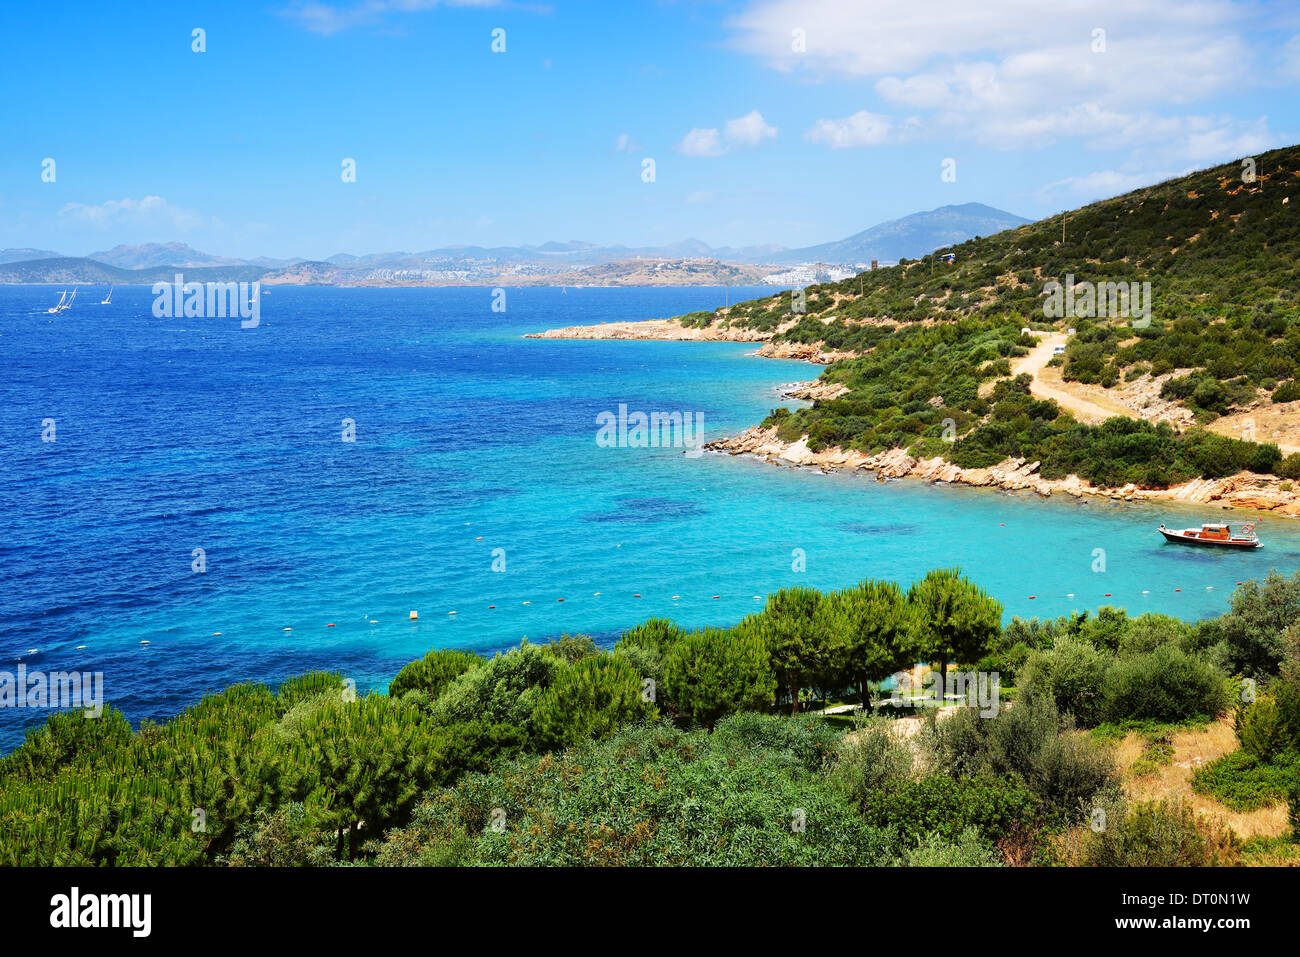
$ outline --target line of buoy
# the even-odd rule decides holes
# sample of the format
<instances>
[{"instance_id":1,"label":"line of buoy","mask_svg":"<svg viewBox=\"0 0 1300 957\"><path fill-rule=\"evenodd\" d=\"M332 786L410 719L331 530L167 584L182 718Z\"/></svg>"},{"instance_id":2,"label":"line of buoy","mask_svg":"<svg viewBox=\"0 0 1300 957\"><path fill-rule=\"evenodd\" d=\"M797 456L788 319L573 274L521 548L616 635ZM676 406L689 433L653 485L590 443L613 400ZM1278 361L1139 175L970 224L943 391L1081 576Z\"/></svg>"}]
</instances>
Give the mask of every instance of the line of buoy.
<instances>
[{"instance_id":1,"label":"line of buoy","mask_svg":"<svg viewBox=\"0 0 1300 957\"><path fill-rule=\"evenodd\" d=\"M419 615L417 610L410 610L409 615L409 620L418 620ZM765 600L763 595L753 595L752 600L761 601ZM671 601L681 601L681 595L671 595ZM368 623L372 625L380 624L377 619L368 619ZM635 592L632 597L636 599L642 599L644 595ZM213 632L211 637L222 637L224 632ZM1035 594L1026 596L1028 600L1037 600L1038 596ZM1066 598L1071 599L1076 598L1076 593L1067 593ZM293 627L283 627L282 632L293 632ZM456 610L447 611L448 616L458 615ZM333 621L324 626L333 628L338 626ZM498 607L494 604L486 606L488 610L494 610ZM1140 594L1145 595L1150 594L1150 589L1143 589ZM527 600L522 602L523 606L531 606L532 602ZM1216 586L1206 585L1205 590L1214 590ZM1113 593L1105 592L1102 597L1113 597ZM710 596L714 600L719 600L721 596L717 594ZM557 603L562 603L567 600L562 597L556 599ZM1172 589L1179 594L1184 590L1180 587ZM592 597L599 597L602 592L594 592ZM140 644L145 645L150 644L148 640L142 640ZM36 650L31 648L27 654L35 654ZM83 650L86 646L77 646L77 650ZM1238 581L1236 585L1240 586L1244 582Z\"/></svg>"}]
</instances>

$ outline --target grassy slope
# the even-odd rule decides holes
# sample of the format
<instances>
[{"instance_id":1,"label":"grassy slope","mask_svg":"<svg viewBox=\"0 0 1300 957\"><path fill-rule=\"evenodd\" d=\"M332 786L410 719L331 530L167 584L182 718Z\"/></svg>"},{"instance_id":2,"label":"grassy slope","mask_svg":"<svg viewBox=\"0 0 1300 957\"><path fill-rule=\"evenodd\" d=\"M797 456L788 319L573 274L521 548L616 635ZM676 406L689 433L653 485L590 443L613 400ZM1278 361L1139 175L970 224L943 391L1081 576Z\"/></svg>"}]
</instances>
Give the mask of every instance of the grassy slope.
<instances>
[{"instance_id":1,"label":"grassy slope","mask_svg":"<svg viewBox=\"0 0 1300 957\"><path fill-rule=\"evenodd\" d=\"M790 292L721 309L710 320L775 332L776 341L823 342L826 348L857 351L862 357L831 364L822 377L850 386L847 396L771 421L789 439L807 433L814 448L835 444L871 452L897 445L971 466L992 464L1007 454L1041 458L1049 475L1075 471L1102 484L1164 485L1199 475L1228 474L1238 466L1273 471L1277 455L1216 444L1203 438L1181 439L1167 429L1113 424L1094 431L1077 425L1051 403L1034 402L1010 377L1009 361L1033 343L1018 330L1075 327L1064 365L1065 378L1111 386L1127 371L1181 372L1164 386L1166 396L1183 401L1204 422L1280 386L1280 402L1300 367L1300 305L1296 291L1300 240L1292 203L1283 201L1300 183L1300 146L1258 156L1254 183L1243 183L1241 162L1206 170L1064 214L1065 242L1061 242L1062 216L953 246L954 263L932 257L806 289L806 314L795 315ZM1153 301L1151 328L1133 330L1124 319L1052 321L1043 316L1044 283L1069 274L1078 282L1151 282ZM945 419L951 419L961 439L953 445L942 443ZM1080 459L1100 458L1101 468L1079 471ZM977 392L1000 379L1002 383L987 402Z\"/></svg>"}]
</instances>

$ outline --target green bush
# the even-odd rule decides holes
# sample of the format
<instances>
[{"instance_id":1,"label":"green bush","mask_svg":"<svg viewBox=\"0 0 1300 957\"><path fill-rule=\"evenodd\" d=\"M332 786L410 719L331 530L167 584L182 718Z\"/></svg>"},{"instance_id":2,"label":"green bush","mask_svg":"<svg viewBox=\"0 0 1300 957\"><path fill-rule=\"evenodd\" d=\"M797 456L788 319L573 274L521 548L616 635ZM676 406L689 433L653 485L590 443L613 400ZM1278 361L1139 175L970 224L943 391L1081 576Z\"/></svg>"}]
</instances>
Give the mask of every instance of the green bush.
<instances>
[{"instance_id":1,"label":"green bush","mask_svg":"<svg viewBox=\"0 0 1300 957\"><path fill-rule=\"evenodd\" d=\"M935 832L918 840L916 846L908 850L905 856L897 862L904 867L993 867L1002 866L998 853L983 840L975 827L968 827L954 840L948 841Z\"/></svg>"},{"instance_id":2,"label":"green bush","mask_svg":"<svg viewBox=\"0 0 1300 957\"><path fill-rule=\"evenodd\" d=\"M1108 664L1107 659L1090 643L1067 637L1057 639L1051 650L1031 652L1018 675L1017 684L1023 695L1032 696L1043 694L1051 697L1060 713L1072 715L1081 726L1089 727L1100 721L1103 713L1102 688Z\"/></svg>"},{"instance_id":3,"label":"green bush","mask_svg":"<svg viewBox=\"0 0 1300 957\"><path fill-rule=\"evenodd\" d=\"M1091 866L1114 867L1168 867L1211 866L1229 862L1235 845L1230 832L1218 832L1199 823L1194 810L1189 803L1169 800L1141 802L1124 811L1114 804L1108 812L1104 828L1089 832L1082 863Z\"/></svg>"},{"instance_id":4,"label":"green bush","mask_svg":"<svg viewBox=\"0 0 1300 957\"><path fill-rule=\"evenodd\" d=\"M1243 750L1235 751L1199 768L1193 773L1192 782L1193 789L1212 798L1234 811L1249 812L1287 800L1290 789L1300 778L1300 759L1294 751L1275 756L1270 762L1263 762Z\"/></svg>"},{"instance_id":5,"label":"green bush","mask_svg":"<svg viewBox=\"0 0 1300 957\"><path fill-rule=\"evenodd\" d=\"M986 841L996 841L1016 824L1027 825L1034 819L1034 796L1018 782L1010 779L956 779L940 773L919 780L900 782L891 787L868 792L862 805L863 817L869 825L878 828L897 828L904 837L914 840L934 833L949 841L957 840L967 828L974 828Z\"/></svg>"},{"instance_id":6,"label":"green bush","mask_svg":"<svg viewBox=\"0 0 1300 957\"><path fill-rule=\"evenodd\" d=\"M1076 820L1084 802L1094 800L1100 791L1112 790L1118 781L1114 761L1109 751L1087 737L1075 733L1072 718L1062 720L1051 696L1040 693L1018 698L1016 705L992 718L983 718L973 709L963 709L935 727L935 764L957 777L1010 776L1022 781L1039 801L1041 814L1054 822L1068 823Z\"/></svg>"},{"instance_id":7,"label":"green bush","mask_svg":"<svg viewBox=\"0 0 1300 957\"><path fill-rule=\"evenodd\" d=\"M468 775L452 788L435 790L416 811L409 826L387 833L375 861L383 866L446 863L573 866L578 865L666 866L880 865L894 860L903 851L892 832L865 825L842 794L817 772L807 770L807 759L826 732L813 721L798 723L782 717L745 715L721 720L714 735L702 730L683 732L666 723L632 726L607 739L541 757L520 758L485 775ZM500 832L492 830L493 809L500 808Z\"/></svg>"},{"instance_id":8,"label":"green bush","mask_svg":"<svg viewBox=\"0 0 1300 957\"><path fill-rule=\"evenodd\" d=\"M388 694L397 699L414 689L424 692L430 702L435 701L451 682L464 673L482 665L484 660L481 656L462 650L441 649L430 651L421 659L409 663L401 669L389 685Z\"/></svg>"},{"instance_id":9,"label":"green bush","mask_svg":"<svg viewBox=\"0 0 1300 957\"><path fill-rule=\"evenodd\" d=\"M1220 671L1199 657L1190 655L1173 645L1162 645L1151 653L1115 662L1106 672L1103 688L1103 713L1108 721L1117 722L1129 719L1149 719L1160 722L1178 722L1200 715L1214 717L1226 710L1231 697L1227 682Z\"/></svg>"},{"instance_id":10,"label":"green bush","mask_svg":"<svg viewBox=\"0 0 1300 957\"><path fill-rule=\"evenodd\" d=\"M560 658L524 641L518 648L513 648L462 674L449 684L433 704L432 714L439 723L469 722L478 720L521 727L532 733L532 718L537 702L564 666Z\"/></svg>"},{"instance_id":11,"label":"green bush","mask_svg":"<svg viewBox=\"0 0 1300 957\"><path fill-rule=\"evenodd\" d=\"M898 785L910 779L913 763L913 753L911 747L892 732L887 719L878 719L855 733L840 747L837 760L831 777L834 783L846 793L857 807L862 808L874 792Z\"/></svg>"},{"instance_id":12,"label":"green bush","mask_svg":"<svg viewBox=\"0 0 1300 957\"><path fill-rule=\"evenodd\" d=\"M1234 716L1234 726L1242 751L1260 762L1267 762L1287 750L1296 748L1300 743L1294 736L1276 702L1271 697L1259 697L1253 702L1238 707Z\"/></svg>"},{"instance_id":13,"label":"green bush","mask_svg":"<svg viewBox=\"0 0 1300 957\"><path fill-rule=\"evenodd\" d=\"M547 748L567 747L588 739L606 737L626 724L637 720L658 718L658 708L642 699L642 676L627 659L617 654L582 659L564 668L539 698L531 718L540 746Z\"/></svg>"},{"instance_id":14,"label":"green bush","mask_svg":"<svg viewBox=\"0 0 1300 957\"><path fill-rule=\"evenodd\" d=\"M707 628L685 636L670 647L663 662L664 690L684 720L712 728L721 717L740 711L762 709L771 703L776 685L767 646L757 634L738 629L730 632L715 628Z\"/></svg>"}]
</instances>

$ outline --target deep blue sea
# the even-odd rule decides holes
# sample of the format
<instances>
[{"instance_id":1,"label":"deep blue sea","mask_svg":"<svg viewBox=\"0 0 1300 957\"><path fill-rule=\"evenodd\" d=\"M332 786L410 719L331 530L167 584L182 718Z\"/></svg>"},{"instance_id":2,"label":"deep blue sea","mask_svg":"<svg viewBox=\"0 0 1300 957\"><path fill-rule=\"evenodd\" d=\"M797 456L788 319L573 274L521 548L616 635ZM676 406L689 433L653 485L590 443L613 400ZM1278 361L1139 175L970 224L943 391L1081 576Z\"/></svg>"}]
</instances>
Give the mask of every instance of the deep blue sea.
<instances>
[{"instance_id":1,"label":"deep blue sea","mask_svg":"<svg viewBox=\"0 0 1300 957\"><path fill-rule=\"evenodd\" d=\"M871 576L910 582L932 567L958 565L1017 614L1046 616L1109 604L1194 618L1223 611L1235 582L1300 561L1300 524L1277 518L1261 526L1266 547L1253 554L1220 554L1165 545L1154 526L1219 519L1223 512L1098 503L778 468L744 458L597 444L597 415L618 410L700 413L707 439L740 431L782 403L780 385L817 376L817 366L754 357L748 344L525 340L524 333L565 325L668 316L723 304L722 288L508 289L505 313L492 311L491 289L271 288L253 330L229 319L155 319L149 287L119 287L106 307L102 289L84 288L72 310L50 317L57 288L0 286L0 669L103 671L106 697L133 720L165 718L208 692L242 680L276 681L311 668L337 669L363 689L382 687L401 666L433 646L489 650L578 631L611 641L621 629L656 614L693 626L737 622L770 590L797 583L832 589ZM0 750L10 750L42 712L0 708ZM355 421L355 442L342 442L344 418ZM206 572L192 571L196 548L205 550ZM54 442L41 441L46 418L55 422ZM731 301L771 292L731 289Z\"/></svg>"}]
</instances>

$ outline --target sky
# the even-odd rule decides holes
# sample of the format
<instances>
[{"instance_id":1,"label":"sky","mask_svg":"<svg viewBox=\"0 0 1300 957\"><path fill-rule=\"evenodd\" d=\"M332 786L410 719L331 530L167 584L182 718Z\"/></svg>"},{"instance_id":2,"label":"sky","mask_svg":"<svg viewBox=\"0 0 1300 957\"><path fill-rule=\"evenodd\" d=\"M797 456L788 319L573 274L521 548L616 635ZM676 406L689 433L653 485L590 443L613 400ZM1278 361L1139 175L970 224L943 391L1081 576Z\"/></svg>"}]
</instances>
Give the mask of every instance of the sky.
<instances>
[{"instance_id":1,"label":"sky","mask_svg":"<svg viewBox=\"0 0 1300 957\"><path fill-rule=\"evenodd\" d=\"M711 2L435 2L431 0L284 0L142 3L5 3L0 19L0 247L33 247L78 256L121 244L178 241L217 255L323 258L339 252L419 251L450 245L528 245L569 240L642 247L695 238L714 246L805 245L839 239L882 221L947 204L978 201L1034 219L1190 171L1300 141L1300 3L1232 0L798 0Z\"/></svg>"}]
</instances>

